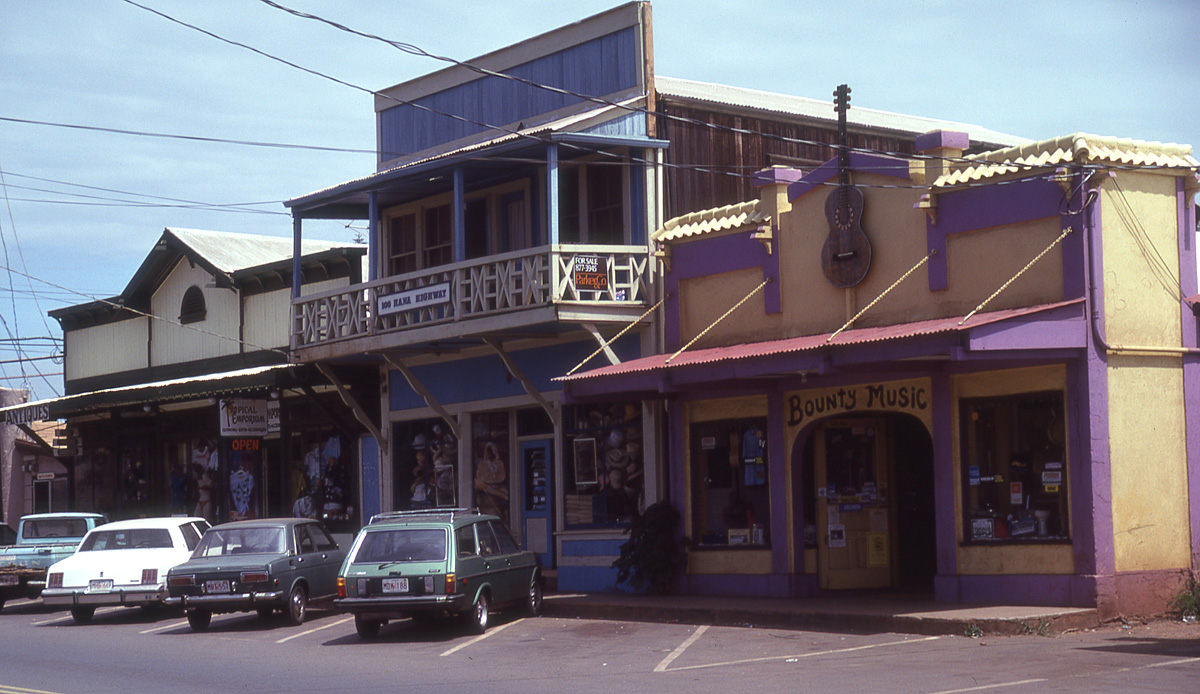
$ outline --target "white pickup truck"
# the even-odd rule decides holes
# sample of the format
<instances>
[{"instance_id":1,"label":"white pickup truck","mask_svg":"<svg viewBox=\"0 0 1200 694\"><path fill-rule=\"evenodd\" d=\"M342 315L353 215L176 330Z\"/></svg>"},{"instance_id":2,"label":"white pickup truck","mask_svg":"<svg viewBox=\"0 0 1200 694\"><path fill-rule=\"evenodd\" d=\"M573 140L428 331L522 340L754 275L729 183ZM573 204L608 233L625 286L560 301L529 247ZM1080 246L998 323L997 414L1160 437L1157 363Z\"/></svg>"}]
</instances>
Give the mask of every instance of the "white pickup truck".
<instances>
[{"instance_id":1,"label":"white pickup truck","mask_svg":"<svg viewBox=\"0 0 1200 694\"><path fill-rule=\"evenodd\" d=\"M89 513L50 513L23 516L19 521L15 546L0 547L0 611L8 599L22 597L33 599L38 597L45 586L47 570L54 563L74 554L84 535L93 528L105 523L108 519L101 514Z\"/></svg>"}]
</instances>

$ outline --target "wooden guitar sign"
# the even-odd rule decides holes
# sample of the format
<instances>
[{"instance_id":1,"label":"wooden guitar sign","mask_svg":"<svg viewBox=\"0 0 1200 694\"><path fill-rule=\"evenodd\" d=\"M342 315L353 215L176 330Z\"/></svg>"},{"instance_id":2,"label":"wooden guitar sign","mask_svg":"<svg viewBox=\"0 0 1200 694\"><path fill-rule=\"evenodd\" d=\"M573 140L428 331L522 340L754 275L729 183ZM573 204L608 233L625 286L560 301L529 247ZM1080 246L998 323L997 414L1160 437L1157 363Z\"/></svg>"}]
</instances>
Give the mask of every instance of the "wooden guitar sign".
<instances>
[{"instance_id":1,"label":"wooden guitar sign","mask_svg":"<svg viewBox=\"0 0 1200 694\"><path fill-rule=\"evenodd\" d=\"M829 233L822 250L821 261L822 269L829 282L837 288L848 288L859 284L869 270L872 254L870 243L861 225L864 202L863 192L850 184L848 140L846 130L846 113L849 108L850 88L843 83L835 92L835 110L839 113L838 126L839 130L838 185L825 200L825 211L829 226Z\"/></svg>"}]
</instances>

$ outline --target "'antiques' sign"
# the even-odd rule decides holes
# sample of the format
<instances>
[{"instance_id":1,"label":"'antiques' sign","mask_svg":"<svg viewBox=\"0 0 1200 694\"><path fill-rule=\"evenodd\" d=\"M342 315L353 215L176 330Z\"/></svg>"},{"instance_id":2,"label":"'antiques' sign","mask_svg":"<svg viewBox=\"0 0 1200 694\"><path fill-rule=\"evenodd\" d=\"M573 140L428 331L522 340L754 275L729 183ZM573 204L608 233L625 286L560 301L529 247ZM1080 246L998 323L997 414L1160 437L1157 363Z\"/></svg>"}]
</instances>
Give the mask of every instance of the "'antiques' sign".
<instances>
[{"instance_id":1,"label":"'antiques' sign","mask_svg":"<svg viewBox=\"0 0 1200 694\"><path fill-rule=\"evenodd\" d=\"M222 399L220 403L219 413L220 423L220 437L265 436L268 432L268 423L267 402L263 400L239 399Z\"/></svg>"},{"instance_id":2,"label":"'antiques' sign","mask_svg":"<svg viewBox=\"0 0 1200 694\"><path fill-rule=\"evenodd\" d=\"M797 426L807 421L828 416L859 412L901 411L910 413L930 424L930 398L931 384L926 380L914 380L858 385L793 393L786 400L789 426Z\"/></svg>"},{"instance_id":3,"label":"'antiques' sign","mask_svg":"<svg viewBox=\"0 0 1200 694\"><path fill-rule=\"evenodd\" d=\"M22 424L28 424L49 419L49 404L35 404L24 407L12 409L5 412L5 424L11 425Z\"/></svg>"},{"instance_id":4,"label":"'antiques' sign","mask_svg":"<svg viewBox=\"0 0 1200 694\"><path fill-rule=\"evenodd\" d=\"M607 291L609 287L606 259L595 256L574 256L573 261L573 274L574 284L577 291Z\"/></svg>"},{"instance_id":5,"label":"'antiques' sign","mask_svg":"<svg viewBox=\"0 0 1200 694\"><path fill-rule=\"evenodd\" d=\"M378 315L386 315L447 304L450 304L450 283L439 283L378 297L377 304Z\"/></svg>"}]
</instances>

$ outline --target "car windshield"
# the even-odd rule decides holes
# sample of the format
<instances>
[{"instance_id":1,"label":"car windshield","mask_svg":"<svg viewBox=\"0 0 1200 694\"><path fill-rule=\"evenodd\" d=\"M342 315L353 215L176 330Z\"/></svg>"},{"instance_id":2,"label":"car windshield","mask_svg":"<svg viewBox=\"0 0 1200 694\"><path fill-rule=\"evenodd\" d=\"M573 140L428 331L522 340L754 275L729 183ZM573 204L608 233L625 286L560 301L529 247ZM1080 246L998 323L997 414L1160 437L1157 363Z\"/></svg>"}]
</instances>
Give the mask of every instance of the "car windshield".
<instances>
[{"instance_id":1,"label":"car windshield","mask_svg":"<svg viewBox=\"0 0 1200 694\"><path fill-rule=\"evenodd\" d=\"M172 548L173 544L169 530L162 528L139 528L137 529L111 530L100 530L94 532L86 538L80 547L79 552L139 548Z\"/></svg>"},{"instance_id":2,"label":"car windshield","mask_svg":"<svg viewBox=\"0 0 1200 694\"><path fill-rule=\"evenodd\" d=\"M447 541L447 533L443 528L425 529L404 528L368 532L356 554L355 562L397 562L440 561L446 559Z\"/></svg>"},{"instance_id":3,"label":"car windshield","mask_svg":"<svg viewBox=\"0 0 1200 694\"><path fill-rule=\"evenodd\" d=\"M240 527L238 528L212 528L205 533L193 554L194 557L215 557L240 554L261 553L280 554L286 552L287 546L284 529L277 527Z\"/></svg>"},{"instance_id":4,"label":"car windshield","mask_svg":"<svg viewBox=\"0 0 1200 694\"><path fill-rule=\"evenodd\" d=\"M80 518L48 518L35 520L27 519L22 526L22 538L29 539L63 537L81 537L87 533L88 527L87 520Z\"/></svg>"}]
</instances>

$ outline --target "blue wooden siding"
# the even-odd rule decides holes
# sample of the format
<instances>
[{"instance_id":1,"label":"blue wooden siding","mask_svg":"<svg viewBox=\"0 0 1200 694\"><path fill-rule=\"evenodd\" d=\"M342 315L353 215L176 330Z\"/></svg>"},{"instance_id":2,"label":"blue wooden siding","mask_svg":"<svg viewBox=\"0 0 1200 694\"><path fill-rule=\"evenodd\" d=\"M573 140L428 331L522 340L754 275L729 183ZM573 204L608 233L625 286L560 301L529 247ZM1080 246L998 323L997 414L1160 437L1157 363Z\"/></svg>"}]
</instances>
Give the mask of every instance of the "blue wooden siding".
<instances>
[{"instance_id":1,"label":"blue wooden siding","mask_svg":"<svg viewBox=\"0 0 1200 694\"><path fill-rule=\"evenodd\" d=\"M434 113L405 103L380 112L381 161L423 150L486 130L481 124L498 126L516 122L580 102L580 98L527 85L511 80L488 76L417 99L415 103L430 108ZM637 58L637 29L632 27L544 56L507 70L507 74L584 95L599 97L638 86L640 69ZM461 116L470 122L438 114L451 114Z\"/></svg>"},{"instance_id":2,"label":"blue wooden siding","mask_svg":"<svg viewBox=\"0 0 1200 694\"><path fill-rule=\"evenodd\" d=\"M516 379L508 379L503 364L497 354L411 368L415 375L441 404L465 403L479 400L526 395L523 385ZM550 379L563 375L599 347L595 341L579 341L566 344L511 352L510 356L526 377L532 380L540 392L561 390L561 385ZM424 399L412 390L402 375L392 370L389 380L390 408L397 411L427 407ZM613 344L613 349L623 361L640 357L639 338L634 335L627 335ZM594 368L607 362L603 355L599 355L584 368Z\"/></svg>"}]
</instances>

